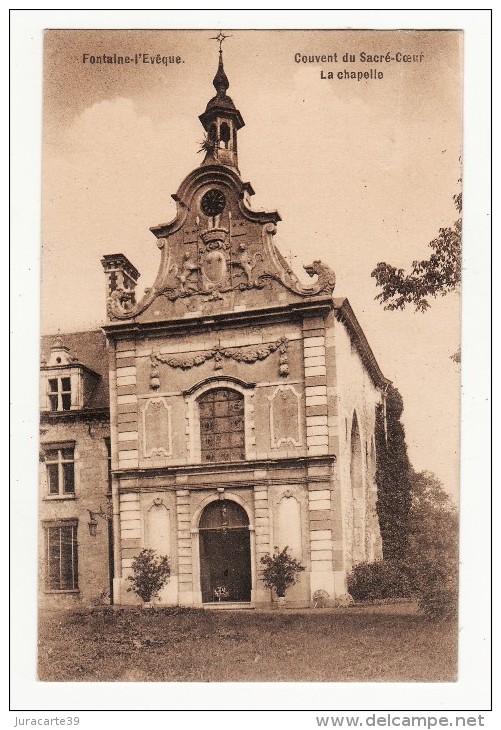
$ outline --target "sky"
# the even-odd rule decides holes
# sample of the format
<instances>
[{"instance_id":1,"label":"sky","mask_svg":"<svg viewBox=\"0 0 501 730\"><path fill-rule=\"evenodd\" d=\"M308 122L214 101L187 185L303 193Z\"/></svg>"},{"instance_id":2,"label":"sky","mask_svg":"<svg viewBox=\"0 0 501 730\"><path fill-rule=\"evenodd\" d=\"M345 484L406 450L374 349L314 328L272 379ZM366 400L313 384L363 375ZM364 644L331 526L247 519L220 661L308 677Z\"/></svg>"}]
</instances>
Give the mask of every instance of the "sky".
<instances>
[{"instance_id":1,"label":"sky","mask_svg":"<svg viewBox=\"0 0 501 730\"><path fill-rule=\"evenodd\" d=\"M459 467L459 367L450 359L460 342L460 300L457 294L434 300L428 313L385 311L375 299L377 291L371 272L380 260L407 269L413 260L429 257L428 243L457 217L452 196L460 190L462 129L462 35L452 31L224 31L231 36L224 43L225 69L230 82L229 93L246 122L239 134L239 166L243 179L251 182L256 194L251 200L253 209L278 210L282 218L274 241L296 269L318 257L337 272L335 296L348 298L384 373L402 393L409 456L415 469L435 472L450 493L457 496ZM43 334L96 328L105 321L105 280L100 261L104 254L123 252L140 271L139 292L153 283L161 256L149 227L170 221L176 214L172 197L186 175L202 161L197 151L204 132L198 118L215 92L211 84L217 65L217 31L45 31L42 179L42 290L41 329ZM181 56L181 64L114 65L82 63L84 54ZM424 54L421 62L360 62L360 54ZM344 70L381 72L384 78L359 81L336 78ZM338 62L297 63L295 57L338 53ZM335 79L321 79L321 70L335 72ZM356 63L343 62L344 53L355 54Z\"/></svg>"}]
</instances>

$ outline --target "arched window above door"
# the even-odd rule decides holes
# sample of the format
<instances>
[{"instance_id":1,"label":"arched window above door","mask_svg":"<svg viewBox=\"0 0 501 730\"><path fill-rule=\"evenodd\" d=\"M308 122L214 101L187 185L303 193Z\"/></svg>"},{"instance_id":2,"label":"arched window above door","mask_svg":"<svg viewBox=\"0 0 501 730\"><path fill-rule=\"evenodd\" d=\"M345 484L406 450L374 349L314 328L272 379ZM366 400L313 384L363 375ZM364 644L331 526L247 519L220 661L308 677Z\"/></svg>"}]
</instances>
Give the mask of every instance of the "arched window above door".
<instances>
[{"instance_id":1,"label":"arched window above door","mask_svg":"<svg viewBox=\"0 0 501 730\"><path fill-rule=\"evenodd\" d=\"M244 396L239 392L229 388L214 388L201 395L198 400L200 427L201 461L205 463L232 462L245 460L245 441Z\"/></svg>"},{"instance_id":2,"label":"arched window above door","mask_svg":"<svg viewBox=\"0 0 501 730\"><path fill-rule=\"evenodd\" d=\"M249 519L244 508L235 502L225 499L213 501L205 507L200 519L199 525L199 529L238 529L248 527L249 523Z\"/></svg>"}]
</instances>

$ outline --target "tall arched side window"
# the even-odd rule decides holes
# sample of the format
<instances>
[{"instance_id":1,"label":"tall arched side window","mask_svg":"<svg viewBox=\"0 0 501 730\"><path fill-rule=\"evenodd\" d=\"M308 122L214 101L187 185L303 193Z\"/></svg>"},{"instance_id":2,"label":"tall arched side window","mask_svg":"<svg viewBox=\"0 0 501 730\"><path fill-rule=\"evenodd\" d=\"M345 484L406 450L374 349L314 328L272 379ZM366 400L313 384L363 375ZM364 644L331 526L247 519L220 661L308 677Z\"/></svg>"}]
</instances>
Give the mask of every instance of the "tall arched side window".
<instances>
[{"instance_id":1,"label":"tall arched side window","mask_svg":"<svg viewBox=\"0 0 501 730\"><path fill-rule=\"evenodd\" d=\"M359 426L356 412L354 412L352 420L351 439L351 448L350 475L352 490L353 520L353 561L355 564L361 562L365 559L365 500L363 474L362 446Z\"/></svg>"},{"instance_id":2,"label":"tall arched side window","mask_svg":"<svg viewBox=\"0 0 501 730\"><path fill-rule=\"evenodd\" d=\"M217 388L205 392L198 400L200 427L201 459L202 463L232 462L245 460L245 433L244 410L244 398L242 394L229 388Z\"/></svg>"}]
</instances>

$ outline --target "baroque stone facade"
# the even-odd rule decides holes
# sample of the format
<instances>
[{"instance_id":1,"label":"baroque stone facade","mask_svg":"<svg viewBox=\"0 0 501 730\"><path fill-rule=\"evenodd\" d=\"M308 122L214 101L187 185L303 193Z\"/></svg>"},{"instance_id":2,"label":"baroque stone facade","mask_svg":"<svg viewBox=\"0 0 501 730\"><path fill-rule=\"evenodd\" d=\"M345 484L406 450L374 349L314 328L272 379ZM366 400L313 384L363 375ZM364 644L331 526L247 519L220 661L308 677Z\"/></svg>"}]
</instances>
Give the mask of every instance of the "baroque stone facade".
<instances>
[{"instance_id":1,"label":"baroque stone facade","mask_svg":"<svg viewBox=\"0 0 501 730\"><path fill-rule=\"evenodd\" d=\"M151 228L162 256L156 281L140 300L135 295L138 270L121 254L105 255L102 261L107 283L107 322L104 326L109 357L110 511L92 501L81 502L80 511L97 512L94 521L108 525L112 549L113 601L124 604L138 600L127 588L132 561L142 548L151 547L170 558L171 578L159 597L162 604L206 605L215 603L265 605L273 598L260 579L260 557L286 546L307 568L287 595L291 605L308 606L318 597L339 601L347 593L346 577L354 563L381 557L381 542L376 511L374 415L388 385L346 298L334 298L335 276L329 267L317 259L304 268L313 279L309 288L298 281L273 241L280 218L277 212L255 212L250 206L252 186L240 178L236 139L244 120L227 93L228 85L221 54L214 84L216 93L200 118L206 134L204 162L186 177L173 197L178 207L174 221ZM79 567L84 543L89 564L107 564L107 548L78 523ZM100 574L89 591L77 584L82 600L89 601L104 578ZM50 399L50 373L44 369L42 391ZM100 492L80 485L83 501ZM98 451L77 456L99 460ZM108 428L102 420L100 438ZM63 537L71 541L70 528Z\"/></svg>"}]
</instances>

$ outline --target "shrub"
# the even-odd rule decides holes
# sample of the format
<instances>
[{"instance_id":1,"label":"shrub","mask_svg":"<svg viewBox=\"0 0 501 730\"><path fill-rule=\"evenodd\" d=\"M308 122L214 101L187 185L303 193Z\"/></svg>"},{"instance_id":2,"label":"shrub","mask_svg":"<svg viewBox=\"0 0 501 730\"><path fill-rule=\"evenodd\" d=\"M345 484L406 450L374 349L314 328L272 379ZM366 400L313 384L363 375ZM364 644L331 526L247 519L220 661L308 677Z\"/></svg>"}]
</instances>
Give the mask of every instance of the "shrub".
<instances>
[{"instance_id":1,"label":"shrub","mask_svg":"<svg viewBox=\"0 0 501 730\"><path fill-rule=\"evenodd\" d=\"M274 547L274 552L272 556L268 554L261 558L261 562L264 567L262 574L262 579L267 588L274 589L278 597L284 597L287 589L297 582L297 574L305 570L304 566L289 554L287 545L281 552L278 547Z\"/></svg>"},{"instance_id":2,"label":"shrub","mask_svg":"<svg viewBox=\"0 0 501 730\"><path fill-rule=\"evenodd\" d=\"M348 577L348 591L356 601L369 601L381 599L409 597L411 593L411 588L406 571L400 561L394 560L382 560L372 563L360 563L354 567Z\"/></svg>"},{"instance_id":3,"label":"shrub","mask_svg":"<svg viewBox=\"0 0 501 730\"><path fill-rule=\"evenodd\" d=\"M410 517L408 543L405 558L405 568L419 602L419 608L431 619L452 618L457 615L458 591L459 529L457 511L438 479L430 472L411 472L413 502Z\"/></svg>"},{"instance_id":4,"label":"shrub","mask_svg":"<svg viewBox=\"0 0 501 730\"><path fill-rule=\"evenodd\" d=\"M419 609L430 619L449 619L457 617L458 603L458 566L452 555L442 552L438 555L427 555L416 561L408 557L405 562L405 568L415 594L417 596Z\"/></svg>"},{"instance_id":5,"label":"shrub","mask_svg":"<svg viewBox=\"0 0 501 730\"><path fill-rule=\"evenodd\" d=\"M133 559L132 566L133 575L127 578L133 584L127 591L133 591L146 603L151 601L151 599L157 597L160 590L168 581L170 574L170 566L168 557L158 555L154 549L144 549Z\"/></svg>"}]
</instances>

